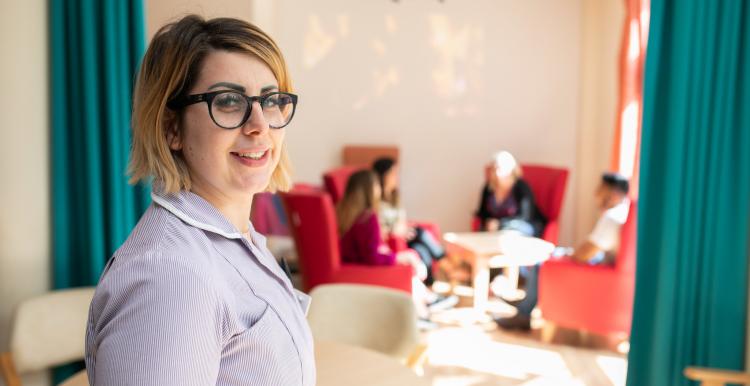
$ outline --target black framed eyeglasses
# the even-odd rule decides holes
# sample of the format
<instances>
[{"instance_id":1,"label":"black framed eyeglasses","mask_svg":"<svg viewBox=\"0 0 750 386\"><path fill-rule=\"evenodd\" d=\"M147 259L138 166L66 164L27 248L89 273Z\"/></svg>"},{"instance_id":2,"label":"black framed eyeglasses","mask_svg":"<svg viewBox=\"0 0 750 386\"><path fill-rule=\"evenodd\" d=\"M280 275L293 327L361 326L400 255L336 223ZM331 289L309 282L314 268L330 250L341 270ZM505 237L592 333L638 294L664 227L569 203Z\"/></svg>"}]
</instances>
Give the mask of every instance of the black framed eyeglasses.
<instances>
[{"instance_id":1,"label":"black framed eyeglasses","mask_svg":"<svg viewBox=\"0 0 750 386\"><path fill-rule=\"evenodd\" d=\"M295 94L280 92L275 92L259 96L248 96L240 92L232 90L220 90L199 94L189 95L170 100L166 106L173 110L178 110L192 104L203 102L207 103L210 115L215 124L224 129L233 129L243 126L251 116L253 102L258 101L265 119L268 123L270 128L279 129L288 125L294 115L298 98Z\"/></svg>"}]
</instances>

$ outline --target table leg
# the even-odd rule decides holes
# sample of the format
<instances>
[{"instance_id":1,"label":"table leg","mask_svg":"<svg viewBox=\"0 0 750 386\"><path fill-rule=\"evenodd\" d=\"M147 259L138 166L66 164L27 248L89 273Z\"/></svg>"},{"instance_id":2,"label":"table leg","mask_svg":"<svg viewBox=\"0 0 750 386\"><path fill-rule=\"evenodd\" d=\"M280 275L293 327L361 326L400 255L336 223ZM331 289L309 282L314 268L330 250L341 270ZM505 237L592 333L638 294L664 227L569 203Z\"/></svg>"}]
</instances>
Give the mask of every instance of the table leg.
<instances>
[{"instance_id":1,"label":"table leg","mask_svg":"<svg viewBox=\"0 0 750 386\"><path fill-rule=\"evenodd\" d=\"M505 275L508 280L509 286L511 291L514 292L518 289L518 285L520 272L520 268L517 266L509 266L504 268Z\"/></svg>"},{"instance_id":2,"label":"table leg","mask_svg":"<svg viewBox=\"0 0 750 386\"><path fill-rule=\"evenodd\" d=\"M487 259L477 256L474 263L473 272L474 277L473 280L474 294L473 305L475 310L481 313L484 313L487 307L489 287L489 282L490 274Z\"/></svg>"}]
</instances>

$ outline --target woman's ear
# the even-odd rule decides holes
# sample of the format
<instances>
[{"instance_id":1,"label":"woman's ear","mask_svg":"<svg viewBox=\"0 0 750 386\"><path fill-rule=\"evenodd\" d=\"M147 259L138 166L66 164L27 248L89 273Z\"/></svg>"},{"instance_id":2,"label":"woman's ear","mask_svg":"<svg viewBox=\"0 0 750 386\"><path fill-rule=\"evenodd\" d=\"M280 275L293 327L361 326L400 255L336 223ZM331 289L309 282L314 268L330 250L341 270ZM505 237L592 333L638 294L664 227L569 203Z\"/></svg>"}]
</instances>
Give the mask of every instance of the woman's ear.
<instances>
[{"instance_id":1,"label":"woman's ear","mask_svg":"<svg viewBox=\"0 0 750 386\"><path fill-rule=\"evenodd\" d=\"M169 125L167 130L166 135L167 142L171 150L178 151L182 149L182 139L180 134L180 130L178 129L177 120L173 119Z\"/></svg>"}]
</instances>

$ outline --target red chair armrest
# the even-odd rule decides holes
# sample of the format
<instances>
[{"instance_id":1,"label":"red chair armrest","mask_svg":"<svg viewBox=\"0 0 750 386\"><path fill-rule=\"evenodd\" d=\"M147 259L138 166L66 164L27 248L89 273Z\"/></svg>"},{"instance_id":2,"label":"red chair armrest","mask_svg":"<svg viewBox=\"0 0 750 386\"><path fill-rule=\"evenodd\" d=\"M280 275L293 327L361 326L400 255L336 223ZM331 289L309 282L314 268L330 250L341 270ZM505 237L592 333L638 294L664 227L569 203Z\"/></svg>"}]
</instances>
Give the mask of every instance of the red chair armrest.
<instances>
[{"instance_id":1,"label":"red chair armrest","mask_svg":"<svg viewBox=\"0 0 750 386\"><path fill-rule=\"evenodd\" d=\"M393 266L372 266L353 264L342 264L341 268L333 274L331 282L366 284L381 286L401 290L411 294L412 288L412 281L413 271L411 266L398 264Z\"/></svg>"},{"instance_id":2,"label":"red chair armrest","mask_svg":"<svg viewBox=\"0 0 750 386\"><path fill-rule=\"evenodd\" d=\"M442 240L442 235L441 231L439 227L436 223L424 221L418 221L408 221L408 225L412 227L419 227L431 233L435 240Z\"/></svg>"},{"instance_id":3,"label":"red chair armrest","mask_svg":"<svg viewBox=\"0 0 750 386\"><path fill-rule=\"evenodd\" d=\"M559 226L558 221L554 220L548 222L542 234L542 239L551 243L558 246Z\"/></svg>"}]
</instances>

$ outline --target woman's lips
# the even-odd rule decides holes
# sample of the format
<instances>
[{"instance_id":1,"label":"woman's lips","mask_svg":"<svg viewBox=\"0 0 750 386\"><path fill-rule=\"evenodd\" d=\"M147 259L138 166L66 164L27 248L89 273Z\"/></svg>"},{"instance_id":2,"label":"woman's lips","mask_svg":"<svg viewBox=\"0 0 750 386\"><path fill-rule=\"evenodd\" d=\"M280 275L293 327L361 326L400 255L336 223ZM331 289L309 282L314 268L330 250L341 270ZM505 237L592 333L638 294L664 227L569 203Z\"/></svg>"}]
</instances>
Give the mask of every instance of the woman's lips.
<instances>
[{"instance_id":1,"label":"woman's lips","mask_svg":"<svg viewBox=\"0 0 750 386\"><path fill-rule=\"evenodd\" d=\"M256 167L263 166L267 163L270 158L271 149L268 149L264 151L252 152L231 152L230 154L237 160L244 165L251 167Z\"/></svg>"}]
</instances>

